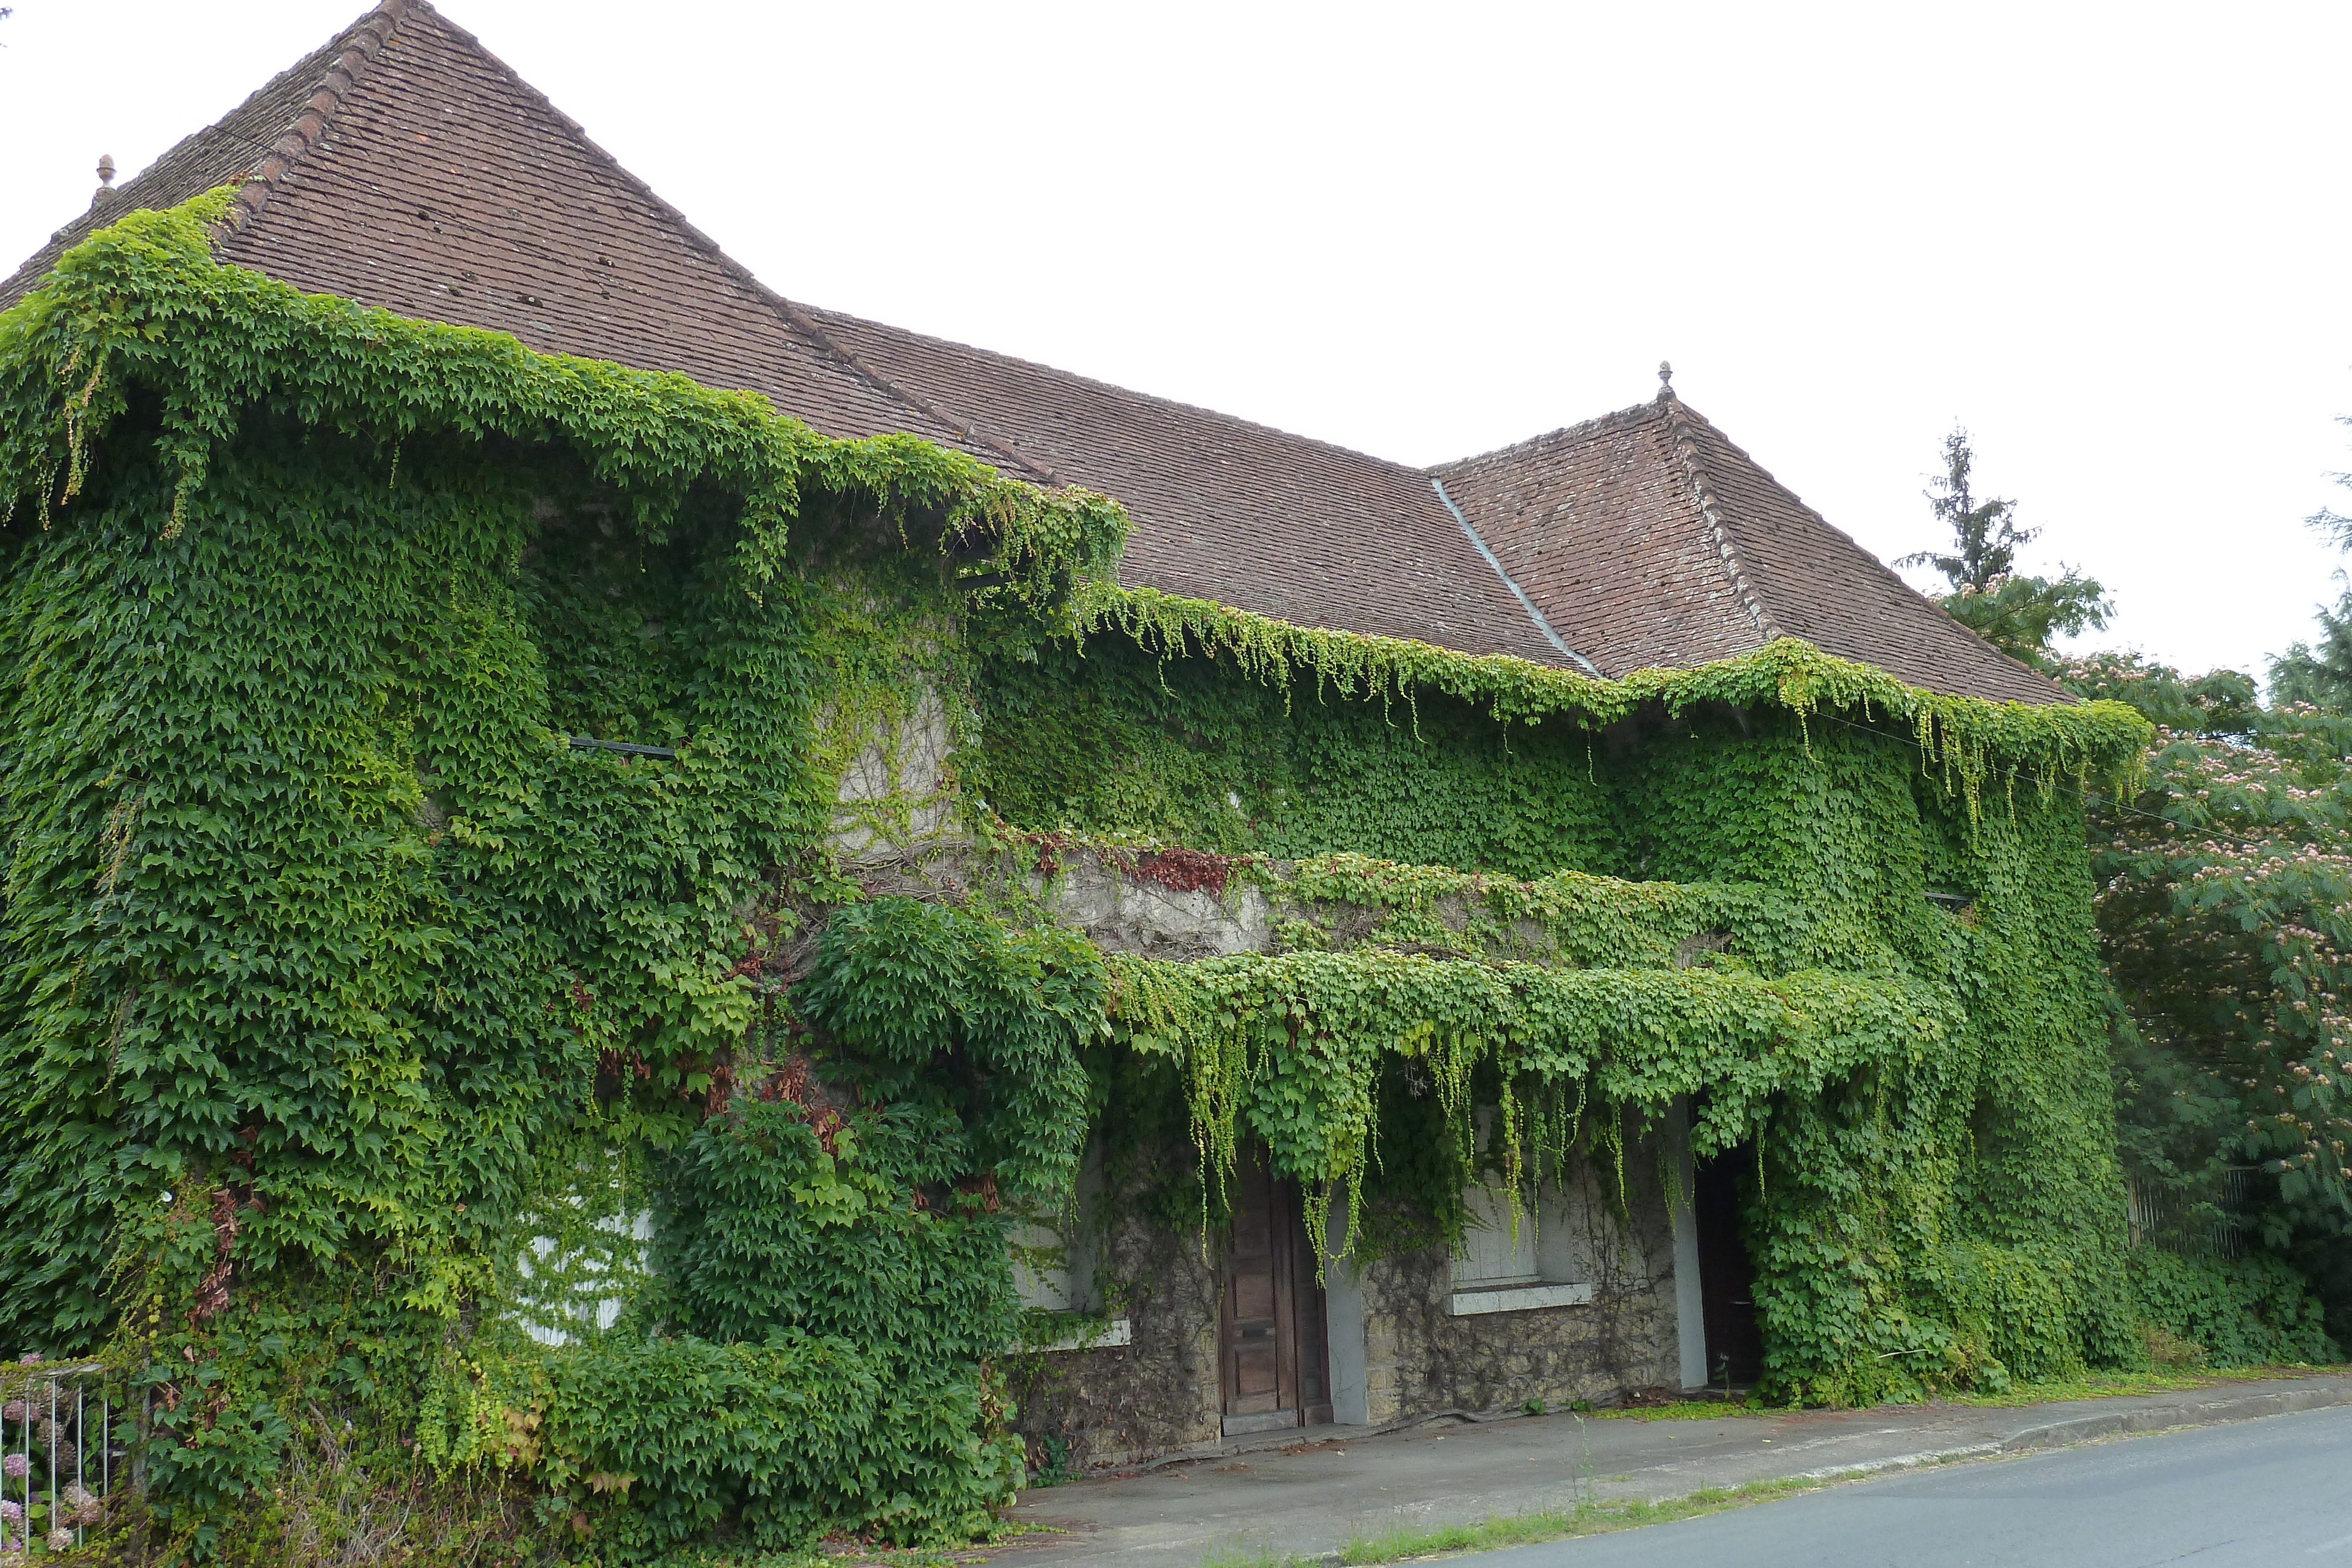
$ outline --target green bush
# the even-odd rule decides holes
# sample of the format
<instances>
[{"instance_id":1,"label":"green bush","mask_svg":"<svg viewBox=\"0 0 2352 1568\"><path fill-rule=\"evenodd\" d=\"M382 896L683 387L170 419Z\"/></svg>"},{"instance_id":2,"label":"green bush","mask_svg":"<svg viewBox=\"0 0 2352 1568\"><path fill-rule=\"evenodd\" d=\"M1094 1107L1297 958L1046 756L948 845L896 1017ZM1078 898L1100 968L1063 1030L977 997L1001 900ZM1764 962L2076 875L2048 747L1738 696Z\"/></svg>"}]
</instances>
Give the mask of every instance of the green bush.
<instances>
[{"instance_id":1,"label":"green bush","mask_svg":"<svg viewBox=\"0 0 2352 1568\"><path fill-rule=\"evenodd\" d=\"M975 1365L786 1332L764 1344L720 1343L697 1338L567 1347L548 1354L546 1402L535 1476L551 1489L542 1512L585 1532L603 1562L639 1562L717 1530L758 1547L802 1547L832 1529L873 1534L902 1544L971 1536L1022 1480L1018 1439L984 1433L985 1391Z\"/></svg>"},{"instance_id":2,"label":"green bush","mask_svg":"<svg viewBox=\"0 0 2352 1568\"><path fill-rule=\"evenodd\" d=\"M2175 1337L2201 1346L2210 1365L2224 1367L2287 1363L2325 1364L2338 1360L2343 1353L2324 1329L2322 1302L2310 1292L2304 1276L2276 1256L2260 1251L2236 1260L2185 1256L2153 1247L2133 1251L2128 1270L2142 1319Z\"/></svg>"},{"instance_id":3,"label":"green bush","mask_svg":"<svg viewBox=\"0 0 2352 1568\"><path fill-rule=\"evenodd\" d=\"M751 1101L702 1125L673 1161L658 1196L656 1264L675 1318L689 1331L715 1340L764 1342L779 1334L849 1336L863 1344L969 1364L994 1354L1012 1340L1018 1322L1004 1225L973 1199L941 1197L918 1208L915 1194L938 1191L961 1172L963 1140L948 1113L904 1104L853 1115L833 1136L829 1154L796 1103Z\"/></svg>"},{"instance_id":4,"label":"green bush","mask_svg":"<svg viewBox=\"0 0 2352 1568\"><path fill-rule=\"evenodd\" d=\"M1078 1051L1104 1027L1105 979L1101 957L1078 932L1058 927L1011 929L992 919L908 897L884 897L836 912L823 939L814 970L793 996L803 1016L828 1030L860 1065L868 1091L885 1099L953 1107L969 1134L972 1170L1013 1197L1050 1200L1067 1191L1087 1134L1087 1083Z\"/></svg>"}]
</instances>

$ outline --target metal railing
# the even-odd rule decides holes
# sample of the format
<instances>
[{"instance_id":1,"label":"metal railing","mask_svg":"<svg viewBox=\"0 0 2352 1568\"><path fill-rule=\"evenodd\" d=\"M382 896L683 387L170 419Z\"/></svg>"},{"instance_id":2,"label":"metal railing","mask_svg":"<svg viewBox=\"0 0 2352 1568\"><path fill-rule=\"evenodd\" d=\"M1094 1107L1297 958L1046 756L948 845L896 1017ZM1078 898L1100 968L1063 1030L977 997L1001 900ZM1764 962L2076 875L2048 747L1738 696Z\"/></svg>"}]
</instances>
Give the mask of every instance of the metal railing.
<instances>
[{"instance_id":1,"label":"metal railing","mask_svg":"<svg viewBox=\"0 0 2352 1568\"><path fill-rule=\"evenodd\" d=\"M2256 1167L2231 1167L2221 1171L2215 1185L2200 1197L2134 1180L2127 1183L2129 1241L2133 1247L2154 1245L2176 1251L2232 1259L2242 1255L2249 1223L2245 1213L2250 1207Z\"/></svg>"},{"instance_id":2,"label":"metal railing","mask_svg":"<svg viewBox=\"0 0 2352 1568\"><path fill-rule=\"evenodd\" d=\"M106 1366L100 1363L47 1363L30 1356L16 1364L0 1364L0 1553L38 1551L63 1552L83 1544L91 1527L101 1524L124 1459Z\"/></svg>"}]
</instances>

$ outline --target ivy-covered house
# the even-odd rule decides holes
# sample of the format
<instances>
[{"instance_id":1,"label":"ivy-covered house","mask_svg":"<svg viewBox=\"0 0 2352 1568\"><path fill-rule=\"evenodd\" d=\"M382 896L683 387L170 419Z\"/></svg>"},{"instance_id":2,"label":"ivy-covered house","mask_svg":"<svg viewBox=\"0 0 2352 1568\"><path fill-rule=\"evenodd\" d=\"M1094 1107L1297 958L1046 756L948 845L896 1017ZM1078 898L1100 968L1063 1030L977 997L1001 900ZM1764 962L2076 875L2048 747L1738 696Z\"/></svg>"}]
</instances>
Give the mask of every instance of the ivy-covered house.
<instances>
[{"instance_id":1,"label":"ivy-covered house","mask_svg":"<svg viewBox=\"0 0 2352 1568\"><path fill-rule=\"evenodd\" d=\"M724 1528L782 1539L833 1522L918 1535L1003 1495L1006 1393L1035 1461L1124 1458L1318 1420L1370 1424L1724 1383L1843 1403L2137 1356L2083 831L2082 793L2131 769L2146 727L2116 705L2078 703L1953 622L1799 500L1675 394L1427 471L786 299L750 276L424 0L388 1L72 222L0 288L8 883L0 1047L14 1088L0 1156L16 1222L0 1239L0 1332L33 1350L109 1350L160 1384L160 1496L233 1497L299 1388L362 1405L436 1467L501 1466L625 1548ZM753 1427L801 1411L767 1448L684 1443L714 1418ZM335 1382L362 1344L404 1373Z\"/></svg>"}]
</instances>

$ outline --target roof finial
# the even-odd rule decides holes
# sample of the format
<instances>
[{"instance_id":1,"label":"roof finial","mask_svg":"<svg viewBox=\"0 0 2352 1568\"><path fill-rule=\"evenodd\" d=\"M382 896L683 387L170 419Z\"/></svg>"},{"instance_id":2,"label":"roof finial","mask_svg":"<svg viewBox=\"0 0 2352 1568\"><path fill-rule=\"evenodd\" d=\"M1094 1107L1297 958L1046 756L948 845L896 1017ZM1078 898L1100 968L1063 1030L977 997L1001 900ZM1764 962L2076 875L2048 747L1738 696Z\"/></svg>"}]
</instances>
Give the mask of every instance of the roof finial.
<instances>
[{"instance_id":1,"label":"roof finial","mask_svg":"<svg viewBox=\"0 0 2352 1568\"><path fill-rule=\"evenodd\" d=\"M1671 384L1671 378L1673 371L1670 362L1662 360L1658 368L1658 374L1661 385L1657 396L1657 402L1664 402L1673 399L1675 395Z\"/></svg>"},{"instance_id":2,"label":"roof finial","mask_svg":"<svg viewBox=\"0 0 2352 1568\"><path fill-rule=\"evenodd\" d=\"M101 188L110 188L116 173L116 166L110 153L102 153L99 161L96 171L100 178Z\"/></svg>"}]
</instances>

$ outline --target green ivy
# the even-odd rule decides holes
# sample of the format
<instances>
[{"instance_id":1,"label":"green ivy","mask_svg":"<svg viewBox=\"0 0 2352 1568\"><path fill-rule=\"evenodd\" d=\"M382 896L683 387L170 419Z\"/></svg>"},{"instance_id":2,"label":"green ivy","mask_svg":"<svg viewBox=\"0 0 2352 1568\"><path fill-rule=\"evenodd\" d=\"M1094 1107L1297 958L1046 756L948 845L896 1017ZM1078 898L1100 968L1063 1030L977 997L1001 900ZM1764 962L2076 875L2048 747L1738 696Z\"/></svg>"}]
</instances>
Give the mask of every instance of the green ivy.
<instances>
[{"instance_id":1,"label":"green ivy","mask_svg":"<svg viewBox=\"0 0 2352 1568\"><path fill-rule=\"evenodd\" d=\"M2340 1359L2340 1349L2325 1331L2321 1302L2308 1292L2302 1275L2275 1255L2257 1251L2241 1259L2189 1256L2151 1248L2134 1252L2131 1270L2136 1294L2149 1322L2202 1352L2210 1364L2227 1367L2290 1364L2327 1364Z\"/></svg>"},{"instance_id":2,"label":"green ivy","mask_svg":"<svg viewBox=\"0 0 2352 1568\"><path fill-rule=\"evenodd\" d=\"M459 1431L535 1418L547 1461L602 1454L650 1478L587 1507L596 1540L639 1541L597 1510L641 1512L643 1542L753 1492L777 1500L759 1529L806 1535L829 1521L918 1534L1002 1494L1006 1478L975 1357L1003 1340L1002 1241L991 1221L912 1223L919 1172L851 1159L807 1189L865 1203L835 1248L912 1249L845 1316L814 1301L722 1310L722 1260L757 1224L679 1221L677 1325L735 1335L763 1309L802 1348L657 1349L648 1301L615 1333L533 1349L523 1323L582 1333L599 1274L644 1268L629 1229L670 1157L716 1163L743 1131L717 1111L795 1037L778 968L814 901L850 894L824 852L841 770L930 701L968 727L967 647L1010 652L1065 630L1072 585L1116 559L1126 519L1100 496L1040 492L910 437L827 441L748 394L527 350L507 336L402 319L214 263L205 233L221 193L173 212L134 214L72 250L43 288L0 317L0 824L8 850L0 925L1 1343L58 1353L111 1343L152 1402L152 1498L173 1550L228 1551L287 1446L331 1442L402 1476L421 1411L467 1388ZM1069 1033L1099 1015L1065 944L1018 936L1000 948L1025 966L974 1003L1026 1030L996 1052L957 1047L992 1076L964 1152L1014 1184L1053 1183L1085 1096ZM869 1436L845 1394L833 1456L813 1437L789 1485L649 1424L626 1438L590 1419L601 1399L679 1370L746 1422L803 1364L884 1401ZM1051 1019L1022 1014L1024 977L1057 988ZM551 1499L571 1500L568 1471L524 1469ZM877 1148L900 1124L880 1113L849 1135ZM889 1322L920 1357L869 1349ZM668 749L666 757L574 745L574 737ZM445 1447L461 1468L504 1448ZM856 1353L814 1343L854 1326ZM793 1398L829 1398L820 1372Z\"/></svg>"},{"instance_id":3,"label":"green ivy","mask_svg":"<svg viewBox=\"0 0 2352 1568\"><path fill-rule=\"evenodd\" d=\"M960 1113L976 1146L974 1161L1011 1199L1050 1203L1069 1190L1087 1131L1087 1085L1078 1051L1101 1028L1105 988L1100 958L1081 935L1055 927L1017 930L939 904L898 896L851 905L835 915L824 935L814 971L794 998L802 1015L826 1030L862 1067L866 1092L887 1102L945 1102Z\"/></svg>"},{"instance_id":4,"label":"green ivy","mask_svg":"<svg viewBox=\"0 0 2352 1568\"><path fill-rule=\"evenodd\" d=\"M2091 940L2081 789L2096 778L2129 779L2144 724L2107 708L2015 709L1913 694L1795 646L1727 665L1611 684L1359 639L1278 632L1205 611L1179 624L1129 618L1097 593L1101 627L1082 648L987 665L980 788L1016 829L1197 842L1258 860L1286 951L1176 964L1112 960L1120 1061L1105 1071L1114 1122L1191 1145L1199 1176L1146 1179L1152 1211L1215 1219L1223 1175L1246 1138L1311 1190L1345 1192L1360 1254L1459 1239L1465 1183L1497 1180L1521 1192L1569 1160L1622 1171L1628 1144L1688 1096L1698 1155L1740 1160L1774 1394L1856 1403L2136 1356L2105 1040L2108 999ZM1178 1117L1119 1105L1119 1096L1175 1096ZM1496 1108L1495 1136L1475 1138L1478 1105Z\"/></svg>"},{"instance_id":5,"label":"green ivy","mask_svg":"<svg viewBox=\"0 0 2352 1568\"><path fill-rule=\"evenodd\" d=\"M1524 1186L1565 1159L1615 1163L1675 1097L1693 1099L1701 1150L1753 1162L1748 1219L1777 1391L1852 1401L2126 1354L2131 1339L2079 792L2134 780L2147 727L2116 704L2030 707L1934 695L1791 642L1722 664L1612 680L1277 622L1113 582L1127 520L1101 496L1037 490L910 437L828 441L759 400L301 293L210 257L224 193L130 216L71 250L44 287L0 317L0 805L1 1338L36 1351L110 1350L153 1411L147 1474L163 1552L261 1552L300 1500L251 1501L292 1452L537 1520L598 1561L637 1561L717 1530L786 1545L836 1527L910 1542L971 1530L1019 1476L990 1361L1016 1336L1003 1216L1062 1202L1090 1124L1131 1162L1192 1145L1154 1201L1171 1222L1213 1218L1238 1141L1263 1139L1289 1175L1350 1194L1360 1251L1459 1238L1462 1182L1479 1172ZM864 900L831 846L912 837L938 810L1001 843L1074 832L1244 856L1282 901L1286 950L1182 966L1101 957L1022 900ZM899 777L915 733L936 724L956 752L940 779L842 799L853 768ZM1497 1134L1472 1147L1475 1106L1499 1107Z\"/></svg>"}]
</instances>

